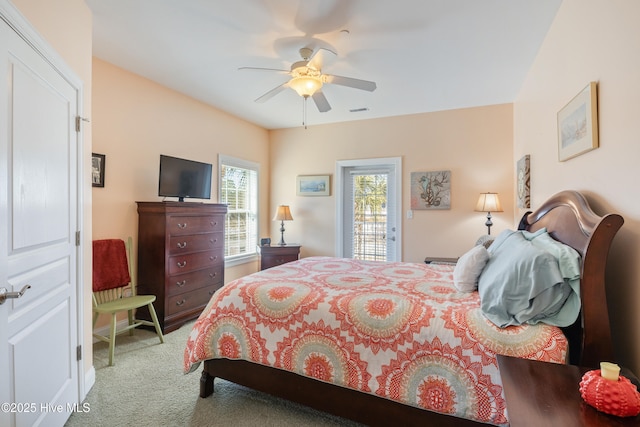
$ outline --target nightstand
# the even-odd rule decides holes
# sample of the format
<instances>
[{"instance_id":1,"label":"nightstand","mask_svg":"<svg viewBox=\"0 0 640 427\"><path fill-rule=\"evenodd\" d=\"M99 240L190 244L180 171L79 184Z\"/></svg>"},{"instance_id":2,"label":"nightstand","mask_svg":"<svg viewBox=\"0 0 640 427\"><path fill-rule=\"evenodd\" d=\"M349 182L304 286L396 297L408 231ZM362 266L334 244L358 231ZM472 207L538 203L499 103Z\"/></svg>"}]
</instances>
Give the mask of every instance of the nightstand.
<instances>
[{"instance_id":1,"label":"nightstand","mask_svg":"<svg viewBox=\"0 0 640 427\"><path fill-rule=\"evenodd\" d=\"M564 427L581 426L639 426L640 416L627 418L616 417L599 411L585 403L579 392L579 384L583 375L591 369L576 366L551 363L498 355L497 358L503 385L509 419L510 427L529 426L560 426ZM621 374L632 380L633 374L621 371Z\"/></svg>"},{"instance_id":2,"label":"nightstand","mask_svg":"<svg viewBox=\"0 0 640 427\"><path fill-rule=\"evenodd\" d=\"M424 261L426 265L427 264L456 264L458 260L458 258L438 257L426 257Z\"/></svg>"},{"instance_id":3,"label":"nightstand","mask_svg":"<svg viewBox=\"0 0 640 427\"><path fill-rule=\"evenodd\" d=\"M263 270L290 262L298 260L301 246L297 244L288 244L284 245L260 246L259 249L261 256L261 270Z\"/></svg>"}]
</instances>

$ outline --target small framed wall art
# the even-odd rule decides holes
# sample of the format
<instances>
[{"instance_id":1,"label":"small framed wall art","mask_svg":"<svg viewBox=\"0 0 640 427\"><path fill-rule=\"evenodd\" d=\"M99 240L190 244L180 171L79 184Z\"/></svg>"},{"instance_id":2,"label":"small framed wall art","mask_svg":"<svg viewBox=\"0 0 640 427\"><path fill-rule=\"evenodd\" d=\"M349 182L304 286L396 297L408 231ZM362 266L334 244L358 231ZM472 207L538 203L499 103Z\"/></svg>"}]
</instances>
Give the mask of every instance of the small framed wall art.
<instances>
[{"instance_id":1,"label":"small framed wall art","mask_svg":"<svg viewBox=\"0 0 640 427\"><path fill-rule=\"evenodd\" d=\"M330 196L330 175L301 175L297 177L296 184L296 194L299 196Z\"/></svg>"},{"instance_id":2,"label":"small framed wall art","mask_svg":"<svg viewBox=\"0 0 640 427\"><path fill-rule=\"evenodd\" d=\"M411 172L411 210L425 210L450 209L451 203L450 184L451 186L451 171L436 171L432 172Z\"/></svg>"},{"instance_id":3,"label":"small framed wall art","mask_svg":"<svg viewBox=\"0 0 640 427\"><path fill-rule=\"evenodd\" d=\"M572 158L599 147L598 135L597 94L597 82L591 82L563 108L557 113L558 141L558 157L559 161L565 161Z\"/></svg>"},{"instance_id":4,"label":"small framed wall art","mask_svg":"<svg viewBox=\"0 0 640 427\"><path fill-rule=\"evenodd\" d=\"M103 154L92 153L92 187L104 187L105 179L105 166L106 156Z\"/></svg>"},{"instance_id":5,"label":"small framed wall art","mask_svg":"<svg viewBox=\"0 0 640 427\"><path fill-rule=\"evenodd\" d=\"M525 154L517 163L517 169L516 173L517 177L517 208L530 208L530 156Z\"/></svg>"}]
</instances>

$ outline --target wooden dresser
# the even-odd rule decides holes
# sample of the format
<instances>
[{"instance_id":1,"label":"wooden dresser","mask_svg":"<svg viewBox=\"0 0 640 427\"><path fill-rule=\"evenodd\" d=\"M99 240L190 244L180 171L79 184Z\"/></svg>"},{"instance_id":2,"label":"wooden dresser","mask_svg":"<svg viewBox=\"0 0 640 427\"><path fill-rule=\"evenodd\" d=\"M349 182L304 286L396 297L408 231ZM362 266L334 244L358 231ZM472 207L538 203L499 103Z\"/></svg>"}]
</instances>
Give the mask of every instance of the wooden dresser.
<instances>
[{"instance_id":1,"label":"wooden dresser","mask_svg":"<svg viewBox=\"0 0 640 427\"><path fill-rule=\"evenodd\" d=\"M186 322L197 317L206 305L214 292L224 285L224 227L227 205L183 202L137 202L139 218L138 243L138 294L156 294L155 307L162 330L166 333L176 329ZM147 310L141 310L136 314L140 319L151 319Z\"/></svg>"}]
</instances>

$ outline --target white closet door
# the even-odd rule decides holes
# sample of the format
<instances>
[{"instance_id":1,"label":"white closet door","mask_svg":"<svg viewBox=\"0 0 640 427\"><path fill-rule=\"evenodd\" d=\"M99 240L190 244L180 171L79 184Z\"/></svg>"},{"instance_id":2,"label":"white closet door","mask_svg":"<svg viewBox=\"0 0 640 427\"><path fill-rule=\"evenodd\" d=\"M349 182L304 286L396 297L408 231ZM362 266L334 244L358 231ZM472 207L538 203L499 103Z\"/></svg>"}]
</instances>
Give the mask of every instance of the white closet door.
<instances>
[{"instance_id":1,"label":"white closet door","mask_svg":"<svg viewBox=\"0 0 640 427\"><path fill-rule=\"evenodd\" d=\"M0 413L0 426L62 426L79 400L79 363L75 354L78 345L77 264L76 231L78 227L77 151L79 138L75 128L79 92L51 64L4 21L0 19L0 60L3 84L0 90L0 224L0 287L9 292L17 292L29 285L22 297L5 301L0 307L0 400L6 405Z\"/></svg>"}]
</instances>

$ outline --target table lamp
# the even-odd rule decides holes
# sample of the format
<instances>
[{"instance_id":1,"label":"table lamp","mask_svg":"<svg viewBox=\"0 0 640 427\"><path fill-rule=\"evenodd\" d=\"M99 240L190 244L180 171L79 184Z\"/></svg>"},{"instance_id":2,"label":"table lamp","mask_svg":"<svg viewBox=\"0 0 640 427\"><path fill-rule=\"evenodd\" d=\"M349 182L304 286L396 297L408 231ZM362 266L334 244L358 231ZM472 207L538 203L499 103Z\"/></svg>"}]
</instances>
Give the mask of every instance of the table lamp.
<instances>
[{"instance_id":1,"label":"table lamp","mask_svg":"<svg viewBox=\"0 0 640 427\"><path fill-rule=\"evenodd\" d=\"M493 224L491 218L491 212L503 212L497 193L481 193L476 206L475 211L487 212L487 220L485 224L488 230L488 235L490 235L490 229Z\"/></svg>"},{"instance_id":2,"label":"table lamp","mask_svg":"<svg viewBox=\"0 0 640 427\"><path fill-rule=\"evenodd\" d=\"M280 227L281 235L281 239L279 245L283 246L286 245L284 238L284 233L285 229L284 225L284 221L292 221L293 219L288 205L279 205L273 220L281 221L281 229Z\"/></svg>"}]
</instances>

